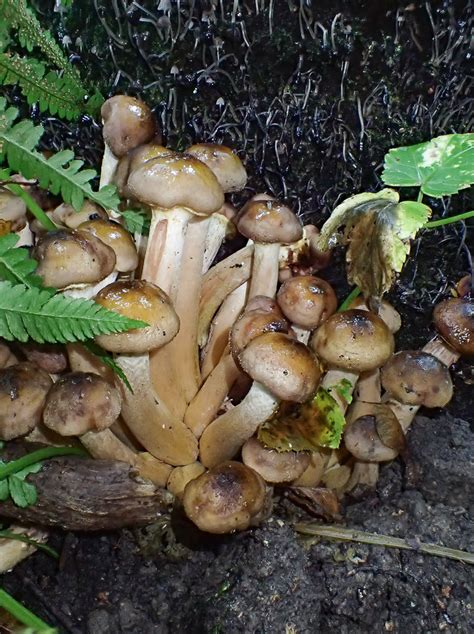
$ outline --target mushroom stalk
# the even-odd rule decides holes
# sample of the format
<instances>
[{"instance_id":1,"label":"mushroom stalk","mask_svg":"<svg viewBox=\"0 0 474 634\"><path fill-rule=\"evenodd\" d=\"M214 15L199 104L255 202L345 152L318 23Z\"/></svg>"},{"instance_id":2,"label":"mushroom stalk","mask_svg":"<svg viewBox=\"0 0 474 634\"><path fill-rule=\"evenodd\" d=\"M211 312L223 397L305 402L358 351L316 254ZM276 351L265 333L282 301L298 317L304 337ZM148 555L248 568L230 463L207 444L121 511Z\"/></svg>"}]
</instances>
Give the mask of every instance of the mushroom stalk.
<instances>
[{"instance_id":1,"label":"mushroom stalk","mask_svg":"<svg viewBox=\"0 0 474 634\"><path fill-rule=\"evenodd\" d=\"M232 458L246 441L256 432L260 424L266 421L276 410L279 404L279 399L260 383L254 381L249 392L240 404L216 419L204 430L200 442L200 454L201 462L207 467L213 467L224 461Z\"/></svg>"},{"instance_id":2,"label":"mushroom stalk","mask_svg":"<svg viewBox=\"0 0 474 634\"><path fill-rule=\"evenodd\" d=\"M216 257L221 246L225 239L228 229L229 221L222 213L216 213L211 216L209 220L208 229L205 241L203 263L202 271L203 275L207 273Z\"/></svg>"},{"instance_id":3,"label":"mushroom stalk","mask_svg":"<svg viewBox=\"0 0 474 634\"><path fill-rule=\"evenodd\" d=\"M119 161L119 159L115 156L107 143L105 143L104 153L103 155L100 174L99 189L113 182L113 178Z\"/></svg>"},{"instance_id":4,"label":"mushroom stalk","mask_svg":"<svg viewBox=\"0 0 474 634\"><path fill-rule=\"evenodd\" d=\"M209 375L201 388L189 405L186 411L184 421L198 439L201 436L205 428L213 421L226 397L241 372L227 348L219 362Z\"/></svg>"},{"instance_id":5,"label":"mushroom stalk","mask_svg":"<svg viewBox=\"0 0 474 634\"><path fill-rule=\"evenodd\" d=\"M271 297L275 295L278 283L280 243L256 243L254 249L254 253L251 279L249 293L249 299L261 295L265 295Z\"/></svg>"},{"instance_id":6,"label":"mushroom stalk","mask_svg":"<svg viewBox=\"0 0 474 634\"><path fill-rule=\"evenodd\" d=\"M181 420L173 416L164 403L157 394L150 382L149 358L146 354L137 356L125 355L117 356L116 361L125 373L131 385L133 392L124 387L122 391L123 402L122 411L122 416L134 435L144 447L148 451L158 459L175 466L188 464L197 460L197 441L192 433Z\"/></svg>"},{"instance_id":7,"label":"mushroom stalk","mask_svg":"<svg viewBox=\"0 0 474 634\"><path fill-rule=\"evenodd\" d=\"M422 348L423 352L431 354L448 367L455 363L461 355L453 349L445 342L440 337L436 336ZM395 399L391 398L386 394L382 400L389 406L397 418L405 434L421 406L403 404Z\"/></svg>"},{"instance_id":8,"label":"mushroom stalk","mask_svg":"<svg viewBox=\"0 0 474 634\"><path fill-rule=\"evenodd\" d=\"M244 283L227 296L212 322L209 335L207 342L201 352L201 374L204 381L217 365L222 357L226 348L228 342L230 331L233 325L245 306L247 297L248 284Z\"/></svg>"}]
</instances>

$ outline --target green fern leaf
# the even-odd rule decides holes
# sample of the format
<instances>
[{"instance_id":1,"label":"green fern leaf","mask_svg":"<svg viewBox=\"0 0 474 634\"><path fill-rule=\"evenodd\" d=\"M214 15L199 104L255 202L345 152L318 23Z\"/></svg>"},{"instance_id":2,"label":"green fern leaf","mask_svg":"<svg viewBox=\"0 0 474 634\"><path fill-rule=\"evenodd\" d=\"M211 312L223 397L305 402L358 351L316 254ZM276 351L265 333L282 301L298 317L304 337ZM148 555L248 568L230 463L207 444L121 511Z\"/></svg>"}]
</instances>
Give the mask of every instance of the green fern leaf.
<instances>
[{"instance_id":1,"label":"green fern leaf","mask_svg":"<svg viewBox=\"0 0 474 634\"><path fill-rule=\"evenodd\" d=\"M56 195L60 194L65 202L71 204L78 212L86 198L107 209L116 210L119 203L119 199L115 186L108 185L97 191L92 190L90 183L97 175L94 169L82 169L83 162L74 158L74 153L70 150L64 150L47 158L35 149L44 131L42 126L35 126L30 120L23 120L11 127L1 127L1 101L0 103L0 162L6 159L11 169L20 173L27 179L36 179L40 187L49 191ZM9 113L12 109L8 109L5 114Z\"/></svg>"},{"instance_id":2,"label":"green fern leaf","mask_svg":"<svg viewBox=\"0 0 474 634\"><path fill-rule=\"evenodd\" d=\"M23 342L31 339L40 343L64 343L87 340L101 334L110 334L143 327L147 325L145 322L129 319L115 312L105 309L92 300L74 299L58 293L52 296L49 290L28 287L22 284L14 285L7 281L0 282L0 336L9 341L17 340Z\"/></svg>"},{"instance_id":3,"label":"green fern leaf","mask_svg":"<svg viewBox=\"0 0 474 634\"><path fill-rule=\"evenodd\" d=\"M0 279L12 282L14 284L23 284L29 288L43 286L41 278L33 273L37 267L37 263L34 259L30 258L27 250L22 248L14 248L20 238L16 234L10 233L0 237Z\"/></svg>"},{"instance_id":4,"label":"green fern leaf","mask_svg":"<svg viewBox=\"0 0 474 634\"><path fill-rule=\"evenodd\" d=\"M78 91L74 83L69 80L67 76L60 77L57 73L51 72L46 73L45 65L33 58L23 58L17 55L10 55L6 53L0 53L0 83L14 85L18 84L27 100L28 104L38 103L41 112L48 111L53 115L57 114L61 117L71 120L76 119L84 109L84 93Z\"/></svg>"},{"instance_id":5,"label":"green fern leaf","mask_svg":"<svg viewBox=\"0 0 474 634\"><path fill-rule=\"evenodd\" d=\"M131 233L137 233L148 236L151 222L150 218L150 214L142 210L135 210L129 209L120 212L127 230Z\"/></svg>"}]
</instances>

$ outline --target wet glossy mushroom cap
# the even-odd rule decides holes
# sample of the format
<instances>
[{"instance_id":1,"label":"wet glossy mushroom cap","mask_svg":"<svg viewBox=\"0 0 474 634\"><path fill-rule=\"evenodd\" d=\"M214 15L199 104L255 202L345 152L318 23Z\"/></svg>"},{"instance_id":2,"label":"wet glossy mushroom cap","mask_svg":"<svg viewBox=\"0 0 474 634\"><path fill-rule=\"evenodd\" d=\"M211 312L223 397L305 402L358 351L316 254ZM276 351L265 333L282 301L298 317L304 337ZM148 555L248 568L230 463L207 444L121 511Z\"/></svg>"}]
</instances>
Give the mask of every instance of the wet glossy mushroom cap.
<instances>
[{"instance_id":1,"label":"wet glossy mushroom cap","mask_svg":"<svg viewBox=\"0 0 474 634\"><path fill-rule=\"evenodd\" d=\"M474 356L474 302L467 298L453 298L442 302L435 307L433 314L433 319L435 327L440 334L460 355Z\"/></svg>"},{"instance_id":2,"label":"wet glossy mushroom cap","mask_svg":"<svg viewBox=\"0 0 474 634\"><path fill-rule=\"evenodd\" d=\"M176 207L182 207L190 209L199 214L209 215L219 210L224 202L224 194L213 172L203 163L194 157L174 154L164 154L148 161L130 173L127 185L130 194L138 200L151 206L169 209Z\"/></svg>"},{"instance_id":3,"label":"wet glossy mushroom cap","mask_svg":"<svg viewBox=\"0 0 474 634\"><path fill-rule=\"evenodd\" d=\"M358 372L368 371L382 366L392 355L394 348L394 340L393 335L380 317L368 311L354 309L334 314L317 329L311 338L310 346L316 353L328 366Z\"/></svg>"},{"instance_id":4,"label":"wet glossy mushroom cap","mask_svg":"<svg viewBox=\"0 0 474 634\"><path fill-rule=\"evenodd\" d=\"M283 243L285 244L295 242L301 239L303 234L302 225L291 209L282 203L273 199L267 200L253 200L247 203L239 213L236 221L238 230L241 234L250 239L260 243Z\"/></svg>"},{"instance_id":5,"label":"wet glossy mushroom cap","mask_svg":"<svg viewBox=\"0 0 474 634\"><path fill-rule=\"evenodd\" d=\"M282 333L267 332L253 339L241 353L238 359L243 370L254 380L262 384L276 396L283 400L298 402L304 402L315 394L321 375L321 370L318 360L309 348L300 342Z\"/></svg>"},{"instance_id":6,"label":"wet glossy mushroom cap","mask_svg":"<svg viewBox=\"0 0 474 634\"><path fill-rule=\"evenodd\" d=\"M121 281L108 285L97 294L95 301L107 309L112 310L130 318L141 320L149 324L147 327L110 335L103 335L96 337L96 342L105 349L112 352L128 354L141 354L162 347L174 338L179 329L179 319L167 295L158 287L143 280L135 280L131 281Z\"/></svg>"},{"instance_id":7,"label":"wet glossy mushroom cap","mask_svg":"<svg viewBox=\"0 0 474 634\"><path fill-rule=\"evenodd\" d=\"M247 173L241 161L235 153L229 148L225 146L216 144L201 143L193 145L186 150L186 154L190 154L204 163L210 168L215 175L223 191L226 193L242 190L245 186L247 181Z\"/></svg>"},{"instance_id":8,"label":"wet glossy mushroom cap","mask_svg":"<svg viewBox=\"0 0 474 634\"><path fill-rule=\"evenodd\" d=\"M135 98L122 95L117 95L106 100L100 109L103 122L103 137L115 156L120 158L132 149L151 140L161 134L154 116L149 107L141 101Z\"/></svg>"},{"instance_id":9,"label":"wet glossy mushroom cap","mask_svg":"<svg viewBox=\"0 0 474 634\"><path fill-rule=\"evenodd\" d=\"M337 298L329 283L319 278L312 276L298 276L286 280L281 286L277 295L279 306L289 321L302 328L312 330L334 313L337 307Z\"/></svg>"},{"instance_id":10,"label":"wet glossy mushroom cap","mask_svg":"<svg viewBox=\"0 0 474 634\"><path fill-rule=\"evenodd\" d=\"M186 515L200 530L211 533L222 534L245 530L250 526L258 524L265 509L266 501L266 485L262 478L253 470L241 463L232 461L228 461L217 466L188 483L184 491L183 504Z\"/></svg>"},{"instance_id":11,"label":"wet glossy mushroom cap","mask_svg":"<svg viewBox=\"0 0 474 634\"><path fill-rule=\"evenodd\" d=\"M10 223L9 227L11 231L17 231L23 228L26 223L26 204L21 198L5 190L0 190L0 220L6 223Z\"/></svg>"},{"instance_id":12,"label":"wet glossy mushroom cap","mask_svg":"<svg viewBox=\"0 0 474 634\"><path fill-rule=\"evenodd\" d=\"M392 333L397 333L401 327L401 317L397 310L388 302L386 300L382 300L378 312L379 317L386 323ZM350 304L349 308L356 309L369 310L369 307L363 297L359 296Z\"/></svg>"},{"instance_id":13,"label":"wet glossy mushroom cap","mask_svg":"<svg viewBox=\"0 0 474 634\"><path fill-rule=\"evenodd\" d=\"M247 310L237 319L232 328L230 334L230 347L233 355L236 359L247 345L256 337L266 332L279 332L288 333L289 328L289 324L279 311L272 312L259 309Z\"/></svg>"},{"instance_id":14,"label":"wet glossy mushroom cap","mask_svg":"<svg viewBox=\"0 0 474 634\"><path fill-rule=\"evenodd\" d=\"M78 436L91 431L101 431L111 426L117 419L120 413L121 405L121 399L118 390L98 374L78 372L73 372L62 377L56 382L48 394L43 414L43 422L47 427L63 436Z\"/></svg>"},{"instance_id":15,"label":"wet glossy mushroom cap","mask_svg":"<svg viewBox=\"0 0 474 634\"><path fill-rule=\"evenodd\" d=\"M121 194L125 196L131 196L127 186L128 176L136 169L140 167L146 162L159 156L175 154L176 153L156 142L152 142L139 146L128 152L128 154L121 158L117 166L114 176L114 182L117 186Z\"/></svg>"},{"instance_id":16,"label":"wet glossy mushroom cap","mask_svg":"<svg viewBox=\"0 0 474 634\"><path fill-rule=\"evenodd\" d=\"M128 272L133 271L137 268L139 261L137 250L132 237L128 231L121 225L111 220L96 219L85 222L80 225L79 229L93 235L98 238L104 243L114 250L116 258L116 270L120 272Z\"/></svg>"},{"instance_id":17,"label":"wet glossy mushroom cap","mask_svg":"<svg viewBox=\"0 0 474 634\"><path fill-rule=\"evenodd\" d=\"M303 474L310 463L310 457L308 452L297 452L293 451L279 452L273 449L266 448L257 438L252 437L242 446L242 462L255 471L268 483L274 483L291 482Z\"/></svg>"},{"instance_id":18,"label":"wet glossy mushroom cap","mask_svg":"<svg viewBox=\"0 0 474 634\"><path fill-rule=\"evenodd\" d=\"M83 223L90 220L101 219L108 220L108 213L102 208L95 204L86 200L78 213L71 205L64 203L55 208L52 214L52 220L57 224L65 226L71 229L76 229Z\"/></svg>"},{"instance_id":19,"label":"wet glossy mushroom cap","mask_svg":"<svg viewBox=\"0 0 474 634\"><path fill-rule=\"evenodd\" d=\"M0 440L10 440L25 435L38 425L40 421L48 392L53 384L50 375L28 361L0 369Z\"/></svg>"},{"instance_id":20,"label":"wet glossy mushroom cap","mask_svg":"<svg viewBox=\"0 0 474 634\"><path fill-rule=\"evenodd\" d=\"M344 431L344 443L347 450L356 458L365 462L383 462L395 459L399 453L398 449L392 448L385 445L377 431L376 421L375 416L366 415L359 418L347 425ZM402 437L404 433L400 431Z\"/></svg>"},{"instance_id":21,"label":"wet glossy mushroom cap","mask_svg":"<svg viewBox=\"0 0 474 634\"><path fill-rule=\"evenodd\" d=\"M423 405L427 407L443 407L451 400L453 393L453 386L448 368L434 356L422 351L402 351L393 355L381 369L381 379L383 388L393 397L402 403L410 405Z\"/></svg>"},{"instance_id":22,"label":"wet glossy mushroom cap","mask_svg":"<svg viewBox=\"0 0 474 634\"><path fill-rule=\"evenodd\" d=\"M116 259L113 249L91 234L77 230L60 229L46 234L40 238L32 254L38 262L37 274L41 276L45 285L61 289L78 284L93 284L105 278L115 269Z\"/></svg>"}]
</instances>

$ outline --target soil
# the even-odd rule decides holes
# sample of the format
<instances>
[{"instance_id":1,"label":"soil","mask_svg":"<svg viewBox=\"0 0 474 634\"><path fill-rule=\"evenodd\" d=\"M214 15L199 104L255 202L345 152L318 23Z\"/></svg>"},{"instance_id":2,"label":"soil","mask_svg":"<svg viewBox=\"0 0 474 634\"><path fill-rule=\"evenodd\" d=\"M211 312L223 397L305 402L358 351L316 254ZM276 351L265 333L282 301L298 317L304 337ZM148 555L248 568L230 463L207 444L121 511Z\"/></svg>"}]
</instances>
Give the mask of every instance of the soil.
<instances>
[{"instance_id":1,"label":"soil","mask_svg":"<svg viewBox=\"0 0 474 634\"><path fill-rule=\"evenodd\" d=\"M41 17L68 44L71 57L85 78L108 94L126 92L141 95L154 105L168 144L179 149L197 140L209 139L236 147L246 156L251 180L245 196L262 189L289 199L303 218L320 226L340 197L380 187L383 156L390 147L422 141L440 134L471 130L472 99L469 95L469 26L473 12L466 1L321 0L316 2L182 2L179 22L174 1L171 24L174 35L182 29L171 47L157 1L119 2L77 0L69 13L53 12L51 0L36 1ZM90 535L53 532L51 542L61 553L59 565L43 553L35 554L3 578L4 588L65 634L231 633L394 632L474 632L472 573L467 564L408 551L300 538L291 527L296 519L310 520L283 498L270 521L248 533L219 538L196 534L177 511L170 520L142 531ZM456 395L446 411L424 412L411 427L407 460L383 467L377 490L346 502L344 526L427 542L473 551L473 367L461 360L452 369ZM402 315L404 327L397 336L397 348L419 348L432 336L431 311L436 301L449 295L458 278L472 271L473 233L463 223L420 234L406 267L389 298ZM100 125L89 117L68 125L33 109L29 114L45 126L44 145L46 149L71 147L88 163L97 166L102 149ZM435 217L470 210L472 203L465 192L451 200L431 201ZM343 299L348 290L341 253L336 255L325 276ZM316 40L303 20L311 4L317 13ZM231 22L233 5L267 7L256 16L240 9ZM213 64L216 36L222 41L222 64ZM204 20L214 6L225 7L226 15ZM12 91L11 100L21 104L20 94ZM269 5L275 8L270 30ZM196 16L188 22L190 7Z\"/></svg>"},{"instance_id":2,"label":"soil","mask_svg":"<svg viewBox=\"0 0 474 634\"><path fill-rule=\"evenodd\" d=\"M29 559L4 578L4 587L63 632L95 634L160 634L170 632L217 633L395 632L426 633L441 631L466 633L474 630L472 571L468 564L409 551L351 543L340 543L299 537L290 526L294 519L303 517L285 501L277 507L277 514L260 528L238 535L211 539L192 533L178 515L171 523L182 543L173 543L173 530L155 527L155 540L149 538L154 532L148 528L148 539L126 532L96 536L56 534L52 542L62 552L59 565L42 552ZM410 539L415 547L419 540L474 552L473 509L474 500L473 435L466 422L446 415L431 419L419 417L410 431L407 462L397 461L383 468L376 492L347 504L344 526ZM146 544L146 557L140 552L139 543ZM150 554L153 542L157 552Z\"/></svg>"}]
</instances>

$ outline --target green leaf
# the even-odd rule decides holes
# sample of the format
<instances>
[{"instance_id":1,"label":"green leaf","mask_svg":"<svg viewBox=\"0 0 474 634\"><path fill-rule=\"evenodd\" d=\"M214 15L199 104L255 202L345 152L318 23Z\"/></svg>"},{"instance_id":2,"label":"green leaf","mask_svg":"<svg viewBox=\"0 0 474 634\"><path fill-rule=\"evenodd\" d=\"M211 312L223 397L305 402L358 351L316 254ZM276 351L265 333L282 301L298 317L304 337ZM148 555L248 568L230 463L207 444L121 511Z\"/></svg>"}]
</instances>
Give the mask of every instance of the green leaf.
<instances>
[{"instance_id":1,"label":"green leaf","mask_svg":"<svg viewBox=\"0 0 474 634\"><path fill-rule=\"evenodd\" d=\"M23 284L29 288L43 286L41 278L33 273L37 267L37 262L29 256L28 250L23 248L15 248L19 238L15 233L10 233L0 237L0 279L6 280L14 284Z\"/></svg>"},{"instance_id":2,"label":"green leaf","mask_svg":"<svg viewBox=\"0 0 474 634\"><path fill-rule=\"evenodd\" d=\"M43 465L43 462L37 462L33 464L26 467L15 473L15 476L21 480L23 480L29 475L38 473L41 469Z\"/></svg>"},{"instance_id":3,"label":"green leaf","mask_svg":"<svg viewBox=\"0 0 474 634\"><path fill-rule=\"evenodd\" d=\"M8 480L11 498L16 506L23 508L25 508L36 503L37 499L37 494L36 487L32 484L28 483L17 477L17 475L13 475L8 478Z\"/></svg>"},{"instance_id":4,"label":"green leaf","mask_svg":"<svg viewBox=\"0 0 474 634\"><path fill-rule=\"evenodd\" d=\"M120 212L122 217L123 217L125 226L128 231L133 234L138 233L142 235L148 235L149 233L151 221L150 218L150 214L143 210L130 210L132 209Z\"/></svg>"},{"instance_id":5,"label":"green leaf","mask_svg":"<svg viewBox=\"0 0 474 634\"><path fill-rule=\"evenodd\" d=\"M83 161L74 159L74 153L69 150L64 150L47 158L35 149L44 131L42 126L35 126L30 120L23 120L11 127L7 127L12 115L11 108L3 112L8 123L2 128L2 103L0 99L0 162L6 159L11 169L20 173L27 179L36 179L40 187L47 190L56 195L61 194L64 201L70 204L79 212L86 198L107 209L117 210L119 199L115 186L107 185L96 192L92 190L90 183L97 175L94 169L82 169Z\"/></svg>"},{"instance_id":6,"label":"green leaf","mask_svg":"<svg viewBox=\"0 0 474 634\"><path fill-rule=\"evenodd\" d=\"M329 394L333 390L343 399L345 400L348 405L352 403L353 397L353 384L347 379L343 379L335 385L328 389Z\"/></svg>"},{"instance_id":7,"label":"green leaf","mask_svg":"<svg viewBox=\"0 0 474 634\"><path fill-rule=\"evenodd\" d=\"M388 185L401 187L410 186L419 186L424 194L434 197L440 197L454 194L474 183L474 133L442 135L425 143L392 149L385 157L384 168L382 175L383 182Z\"/></svg>"},{"instance_id":8,"label":"green leaf","mask_svg":"<svg viewBox=\"0 0 474 634\"><path fill-rule=\"evenodd\" d=\"M283 403L276 414L270 419L261 425L258 431L258 439L265 445L280 452L291 451L317 450L322 447L337 448L340 443L345 423L345 418L338 404L328 391L320 387L312 400L303 404Z\"/></svg>"},{"instance_id":9,"label":"green leaf","mask_svg":"<svg viewBox=\"0 0 474 634\"><path fill-rule=\"evenodd\" d=\"M17 340L23 342L31 339L40 343L64 343L92 339L99 334L112 334L146 326L145 322L129 319L115 312L108 310L91 300L74 299L58 293L52 296L48 290L29 288L24 285L13 285L9 282L0 282L0 336L9 341Z\"/></svg>"},{"instance_id":10,"label":"green leaf","mask_svg":"<svg viewBox=\"0 0 474 634\"><path fill-rule=\"evenodd\" d=\"M78 88L76 84L70 80L68 75L59 76L56 72L46 72L44 64L33 58L23 58L16 54L0 53L0 83L4 85L19 85L29 105L37 103L42 112L48 111L52 114L71 120L75 119L86 109L84 100L86 93Z\"/></svg>"},{"instance_id":11,"label":"green leaf","mask_svg":"<svg viewBox=\"0 0 474 634\"><path fill-rule=\"evenodd\" d=\"M385 189L377 194L367 193L359 194L346 200L335 208L330 217L322 227L318 244L321 249L325 250L337 244L348 245L346 256L348 281L361 289L364 297L378 300L391 288L396 274L401 271L410 250L410 240L415 237L418 230L425 224L431 213L431 209L422 203L410 201L399 202L399 195L393 190Z\"/></svg>"},{"instance_id":12,"label":"green leaf","mask_svg":"<svg viewBox=\"0 0 474 634\"><path fill-rule=\"evenodd\" d=\"M6 478L7 479L0 480L0 501L6 501L10 495L10 492L8 483L8 479Z\"/></svg>"}]
</instances>

